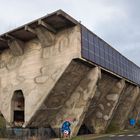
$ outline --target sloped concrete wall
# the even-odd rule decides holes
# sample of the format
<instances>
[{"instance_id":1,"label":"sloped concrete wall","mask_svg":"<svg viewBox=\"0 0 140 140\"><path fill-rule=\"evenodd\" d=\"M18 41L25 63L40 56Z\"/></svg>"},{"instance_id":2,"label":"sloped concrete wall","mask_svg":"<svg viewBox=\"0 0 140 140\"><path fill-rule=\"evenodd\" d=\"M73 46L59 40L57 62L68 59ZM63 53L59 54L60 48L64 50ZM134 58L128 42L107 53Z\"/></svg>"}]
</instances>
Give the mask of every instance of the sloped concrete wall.
<instances>
[{"instance_id":1,"label":"sloped concrete wall","mask_svg":"<svg viewBox=\"0 0 140 140\"><path fill-rule=\"evenodd\" d=\"M140 114L140 96L139 94L135 103L134 107L130 112L127 118L125 127L126 129L129 128L133 128L136 126L131 126L129 121L131 120L129 119L135 119L136 121L137 122L139 118Z\"/></svg>"},{"instance_id":2,"label":"sloped concrete wall","mask_svg":"<svg viewBox=\"0 0 140 140\"><path fill-rule=\"evenodd\" d=\"M112 129L116 129L121 130L125 128L126 124L128 124L128 121L127 123L129 115L133 109L136 103L136 101L140 92L139 91L139 87L133 86L135 85L127 84L126 85L126 86L122 96L119 102L119 104L116 111L115 112L112 120L110 125L115 128Z\"/></svg>"},{"instance_id":3,"label":"sloped concrete wall","mask_svg":"<svg viewBox=\"0 0 140 140\"><path fill-rule=\"evenodd\" d=\"M42 126L40 127L45 126L43 127L50 125L51 122L55 122L54 119L56 120L61 118L57 117L56 115L63 107L66 101L68 101L71 96L71 95L77 87L82 79L85 77L91 68L85 65L78 61L74 60L71 61L71 62L63 73L62 75L56 83L55 85L49 94L45 99L43 103L33 117L28 125L33 127ZM65 111L64 115L66 113Z\"/></svg>"},{"instance_id":4,"label":"sloped concrete wall","mask_svg":"<svg viewBox=\"0 0 140 140\"><path fill-rule=\"evenodd\" d=\"M71 28L62 31L56 34L54 38L54 42L48 47L44 47L44 44L41 44L39 40L35 39L27 42L23 48L23 55L19 56L15 56L10 49L5 50L0 56L0 98L1 100L0 105L0 109L6 120L10 125L13 120L13 116L11 110L11 101L13 94L15 90L22 90L25 98L25 122L24 126L26 126L32 117L43 102L48 94L54 86L57 81L62 74L73 58L77 58L80 57L80 45L81 41L80 30L79 26ZM47 36L43 36L44 38L48 36L45 34Z\"/></svg>"},{"instance_id":5,"label":"sloped concrete wall","mask_svg":"<svg viewBox=\"0 0 140 140\"><path fill-rule=\"evenodd\" d=\"M94 97L93 99L87 114L85 120L85 124L89 129L92 133L100 133L105 131L108 124L109 123L113 113L115 110L117 104L119 100L119 98L122 92L124 87L125 87L125 81L112 76L112 75L102 72L102 77L98 84L98 89L96 92L95 97L100 93L100 97L98 97L98 100L94 100L96 99ZM96 103L94 102L96 101Z\"/></svg>"},{"instance_id":6,"label":"sloped concrete wall","mask_svg":"<svg viewBox=\"0 0 140 140\"><path fill-rule=\"evenodd\" d=\"M72 121L71 130L71 136L76 136L78 132L88 110L88 108L90 104L92 98L94 97L97 86L97 83L100 76L100 71L98 67L94 68L92 68L85 76L80 82L79 84L73 92L70 97L69 100L67 100L60 111L59 111L54 120L52 120L51 125L52 128L60 128L63 123L64 122L69 119L73 120Z\"/></svg>"}]
</instances>

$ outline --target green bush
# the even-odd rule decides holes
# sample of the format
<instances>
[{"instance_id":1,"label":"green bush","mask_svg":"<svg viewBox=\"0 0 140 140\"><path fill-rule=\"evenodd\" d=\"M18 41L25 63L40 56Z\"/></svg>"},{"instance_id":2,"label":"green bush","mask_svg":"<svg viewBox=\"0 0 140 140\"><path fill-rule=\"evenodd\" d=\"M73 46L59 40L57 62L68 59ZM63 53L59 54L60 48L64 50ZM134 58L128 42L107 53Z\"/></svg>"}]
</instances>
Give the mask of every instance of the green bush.
<instances>
[{"instance_id":1,"label":"green bush","mask_svg":"<svg viewBox=\"0 0 140 140\"><path fill-rule=\"evenodd\" d=\"M5 120L1 114L0 117L0 136L1 138L6 136L6 125Z\"/></svg>"}]
</instances>

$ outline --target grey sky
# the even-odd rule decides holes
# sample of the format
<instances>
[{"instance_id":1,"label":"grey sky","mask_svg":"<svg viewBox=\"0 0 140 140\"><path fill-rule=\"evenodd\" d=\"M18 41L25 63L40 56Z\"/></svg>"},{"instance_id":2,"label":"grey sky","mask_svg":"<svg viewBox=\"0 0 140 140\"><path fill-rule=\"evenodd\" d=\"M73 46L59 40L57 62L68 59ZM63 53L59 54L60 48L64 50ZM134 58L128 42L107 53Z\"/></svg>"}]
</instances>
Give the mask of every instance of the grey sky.
<instances>
[{"instance_id":1,"label":"grey sky","mask_svg":"<svg viewBox=\"0 0 140 140\"><path fill-rule=\"evenodd\" d=\"M29 22L35 19L43 16L56 10L61 9L65 11L72 16L83 23L85 25L91 30L98 35L115 48L134 62L140 66L140 23L140 0L0 0L0 32L1 34L9 30Z\"/></svg>"}]
</instances>

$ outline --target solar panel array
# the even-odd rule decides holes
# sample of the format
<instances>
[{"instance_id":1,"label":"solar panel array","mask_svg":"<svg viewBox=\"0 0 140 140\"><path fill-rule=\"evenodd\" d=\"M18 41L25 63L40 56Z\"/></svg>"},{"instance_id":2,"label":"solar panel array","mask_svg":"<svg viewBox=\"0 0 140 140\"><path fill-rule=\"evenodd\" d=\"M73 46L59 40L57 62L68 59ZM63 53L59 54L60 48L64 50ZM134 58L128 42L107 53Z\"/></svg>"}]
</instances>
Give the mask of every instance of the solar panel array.
<instances>
[{"instance_id":1,"label":"solar panel array","mask_svg":"<svg viewBox=\"0 0 140 140\"><path fill-rule=\"evenodd\" d=\"M85 27L82 24L81 26L82 44L82 57L88 60L109 70L125 78L138 84L140 84L140 68L135 64L129 60L113 48L100 38L96 35L90 31Z\"/></svg>"}]
</instances>

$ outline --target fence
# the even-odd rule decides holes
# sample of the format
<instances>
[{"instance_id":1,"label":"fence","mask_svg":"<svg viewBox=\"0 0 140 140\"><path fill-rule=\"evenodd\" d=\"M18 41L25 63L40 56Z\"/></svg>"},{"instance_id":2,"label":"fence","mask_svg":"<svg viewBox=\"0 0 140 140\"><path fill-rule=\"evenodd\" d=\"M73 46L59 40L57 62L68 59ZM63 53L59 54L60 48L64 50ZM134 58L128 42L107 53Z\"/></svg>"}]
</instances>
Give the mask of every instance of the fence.
<instances>
[{"instance_id":1,"label":"fence","mask_svg":"<svg viewBox=\"0 0 140 140\"><path fill-rule=\"evenodd\" d=\"M56 137L55 133L50 129L52 128L24 128L26 129L22 128L8 128L6 129L0 129L0 138L6 138L8 140L51 140L49 139L54 138Z\"/></svg>"}]
</instances>

